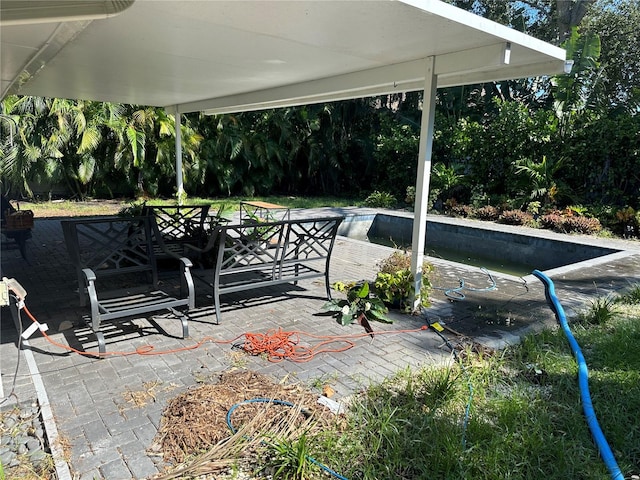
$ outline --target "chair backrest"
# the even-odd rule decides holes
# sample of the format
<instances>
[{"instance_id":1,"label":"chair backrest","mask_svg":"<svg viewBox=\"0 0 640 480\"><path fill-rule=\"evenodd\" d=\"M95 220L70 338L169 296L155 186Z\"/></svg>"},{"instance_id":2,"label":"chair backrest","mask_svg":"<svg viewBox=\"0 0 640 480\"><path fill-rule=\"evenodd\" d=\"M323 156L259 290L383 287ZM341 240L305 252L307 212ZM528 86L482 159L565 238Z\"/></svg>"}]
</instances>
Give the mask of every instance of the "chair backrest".
<instances>
[{"instance_id":1,"label":"chair backrest","mask_svg":"<svg viewBox=\"0 0 640 480\"><path fill-rule=\"evenodd\" d=\"M267 222L258 224L235 224L215 227L212 237L216 239L217 252L216 271L247 271L256 266L263 266L267 264L275 266L281 257L281 252L287 226L285 222Z\"/></svg>"},{"instance_id":2,"label":"chair backrest","mask_svg":"<svg viewBox=\"0 0 640 480\"><path fill-rule=\"evenodd\" d=\"M287 222L289 226L285 240L281 262L285 263L289 261L294 261L301 258L309 259L328 259L331 255L338 229L344 217L326 217L324 218L314 218L299 220L291 220Z\"/></svg>"},{"instance_id":3,"label":"chair backrest","mask_svg":"<svg viewBox=\"0 0 640 480\"><path fill-rule=\"evenodd\" d=\"M220 226L215 229L217 244L216 271L236 271L251 270L254 266L268 264L278 268L284 264L302 259L309 260L328 260L331 254L338 228L344 217L326 217L322 218L296 219L271 222L246 223Z\"/></svg>"},{"instance_id":4,"label":"chair backrest","mask_svg":"<svg viewBox=\"0 0 640 480\"><path fill-rule=\"evenodd\" d=\"M97 278L108 276L142 272L150 273L152 283L157 286L157 269L154 254L152 232L149 218L145 216L138 217L117 217L83 220L66 220L61 222L67 249L73 264L80 273L83 268L89 268L93 270Z\"/></svg>"},{"instance_id":5,"label":"chair backrest","mask_svg":"<svg viewBox=\"0 0 640 480\"><path fill-rule=\"evenodd\" d=\"M159 231L165 244L186 241L191 241L195 238L200 239L206 232L207 227L205 222L208 216L210 206L206 205L193 205L187 206L165 205L144 206L142 214L145 216L153 216Z\"/></svg>"}]
</instances>

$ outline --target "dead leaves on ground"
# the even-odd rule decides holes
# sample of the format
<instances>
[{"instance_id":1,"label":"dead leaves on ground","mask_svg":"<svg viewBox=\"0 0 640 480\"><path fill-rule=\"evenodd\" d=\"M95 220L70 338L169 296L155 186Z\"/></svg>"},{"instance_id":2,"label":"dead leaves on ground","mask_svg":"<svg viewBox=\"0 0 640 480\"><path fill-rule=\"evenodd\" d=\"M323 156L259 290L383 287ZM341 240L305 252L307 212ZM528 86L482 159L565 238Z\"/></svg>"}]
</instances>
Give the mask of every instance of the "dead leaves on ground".
<instances>
[{"instance_id":1,"label":"dead leaves on ground","mask_svg":"<svg viewBox=\"0 0 640 480\"><path fill-rule=\"evenodd\" d=\"M221 374L217 383L199 385L170 400L163 413L160 429L150 450L150 454L162 456L164 461L183 465L172 472L156 478L161 479L179 478L174 475L196 475L228 467L230 462L235 462L244 455L250 455L265 437L295 438L303 432L312 434L330 427L335 429L341 419L317 402L317 395L296 384L275 383L266 376L249 371L229 371ZM291 403L293 407L270 403L268 399ZM233 408L230 420L236 434L231 431L227 422L227 414ZM243 403L244 401L258 398L267 400L263 402Z\"/></svg>"}]
</instances>

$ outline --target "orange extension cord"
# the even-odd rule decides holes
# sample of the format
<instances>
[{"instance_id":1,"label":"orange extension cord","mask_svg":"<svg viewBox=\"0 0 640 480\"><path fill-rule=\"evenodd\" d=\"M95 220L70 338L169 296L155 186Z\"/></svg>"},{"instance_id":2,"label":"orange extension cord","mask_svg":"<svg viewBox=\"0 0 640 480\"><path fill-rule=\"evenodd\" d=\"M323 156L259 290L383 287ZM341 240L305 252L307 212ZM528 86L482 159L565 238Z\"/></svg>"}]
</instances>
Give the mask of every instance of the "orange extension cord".
<instances>
[{"instance_id":1,"label":"orange extension cord","mask_svg":"<svg viewBox=\"0 0 640 480\"><path fill-rule=\"evenodd\" d=\"M205 337L192 345L174 349L158 351L151 345L146 345L129 352L111 352L99 353L82 351L55 341L44 330L42 333L46 340L55 346L78 354L97 357L111 355L119 356L138 355L162 355L197 349L206 343L227 344L233 344L242 337L246 337L240 348L253 355L265 355L270 362L279 362L286 359L295 362L308 362L319 353L342 352L356 346L353 340L369 336L408 333L414 333L426 330L429 326L425 325L419 328L369 332L357 334L331 336L317 335L299 331L269 330L265 333L244 333L230 340L222 340L211 337ZM302 336L304 336L320 340L315 346L304 346L299 344ZM26 314L34 322L38 322L25 305L24 308ZM325 347L333 343L342 343L342 347L330 348Z\"/></svg>"}]
</instances>

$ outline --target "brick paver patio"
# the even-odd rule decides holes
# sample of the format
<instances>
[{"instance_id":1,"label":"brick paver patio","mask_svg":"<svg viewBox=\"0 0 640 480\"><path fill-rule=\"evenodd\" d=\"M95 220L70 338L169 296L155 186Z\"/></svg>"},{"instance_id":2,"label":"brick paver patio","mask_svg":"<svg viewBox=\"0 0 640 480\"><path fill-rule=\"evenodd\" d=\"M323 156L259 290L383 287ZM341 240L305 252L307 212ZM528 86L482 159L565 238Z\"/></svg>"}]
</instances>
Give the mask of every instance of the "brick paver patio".
<instances>
[{"instance_id":1,"label":"brick paver patio","mask_svg":"<svg viewBox=\"0 0 640 480\"><path fill-rule=\"evenodd\" d=\"M270 329L296 330L321 335L355 334L364 331L357 325L342 327L331 317L317 315L325 300L323 282L302 282L296 287L286 287L226 296L221 322L215 321L210 288L205 281L197 281L197 308L189 318L190 338L181 340L179 322L167 315L131 321L107 341L107 352L128 352L151 345L159 355L113 355L101 360L68 352L35 333L22 353L17 350L17 335L8 308L2 308L0 348L3 398L8 396L3 409L16 402L31 404L45 391L52 416L49 422L69 447L68 470L58 469L59 476L72 475L74 479L141 479L158 472L157 460L147 454L168 399L230 368L245 368L280 379L310 384L324 379L335 389L338 401L369 384L406 368L444 361L451 356L438 337L428 330L355 339L355 346L345 352L320 354L307 363L269 362L264 357L241 354L229 345L206 341L198 348L180 350L205 339L232 340L248 332L264 333ZM496 288L488 291L468 291L464 300L451 302L440 289L433 292L433 306L420 316L394 315L395 321L392 325L373 324L375 330L418 329L431 320L439 320L468 339L493 348L517 341L524 332L556 323L544 297L543 285L532 276L521 278L495 274ZM59 220L37 219L32 239L28 241L29 263L24 261L16 249L2 249L2 275L19 281L27 290L26 308L42 323L47 323L52 340L91 352L97 348L95 340L82 325L81 316L86 312L78 306L74 272L68 260ZM623 289L640 280L640 242L592 239L596 242L608 242L623 250L618 254L547 273L555 281L557 294L569 317L585 306L590 299ZM379 262L391 253L391 248L338 237L331 263L331 281L373 279ZM436 287L456 286L462 277L469 286L481 288L491 284L486 274L478 269L434 259ZM127 400L131 393L145 390L153 393L153 400L138 406ZM321 215L333 212L322 209L311 213ZM19 354L22 360L13 381ZM23 325L32 323L23 313Z\"/></svg>"}]
</instances>

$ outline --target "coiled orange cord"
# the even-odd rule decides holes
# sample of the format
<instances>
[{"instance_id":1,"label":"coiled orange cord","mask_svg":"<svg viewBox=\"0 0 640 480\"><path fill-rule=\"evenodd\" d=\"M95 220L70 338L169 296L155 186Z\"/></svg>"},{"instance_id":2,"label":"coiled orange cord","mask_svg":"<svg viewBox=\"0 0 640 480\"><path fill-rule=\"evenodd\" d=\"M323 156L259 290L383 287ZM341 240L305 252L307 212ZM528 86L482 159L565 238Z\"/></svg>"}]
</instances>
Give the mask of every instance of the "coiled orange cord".
<instances>
[{"instance_id":1,"label":"coiled orange cord","mask_svg":"<svg viewBox=\"0 0 640 480\"><path fill-rule=\"evenodd\" d=\"M148 345L141 346L132 351L124 352L115 351L102 353L82 351L55 341L44 330L42 333L45 339L55 346L77 354L97 357L101 356L156 355L168 354L197 349L206 343L227 344L235 344L241 337L245 337L244 342L240 344L242 349L253 355L265 355L270 362L279 362L286 359L295 362L308 362L320 353L343 352L355 346L355 339L377 335L411 333L427 330L428 326L425 325L419 328L371 332L356 334L332 336L319 335L298 331L269 330L265 333L244 333L230 340L222 340L207 336L192 345L168 350L156 350L154 346ZM300 345L300 340L303 335L320 341L314 346L308 346ZM24 310L31 321L38 322L25 305ZM333 343L342 343L343 347L329 348L324 347Z\"/></svg>"}]
</instances>

